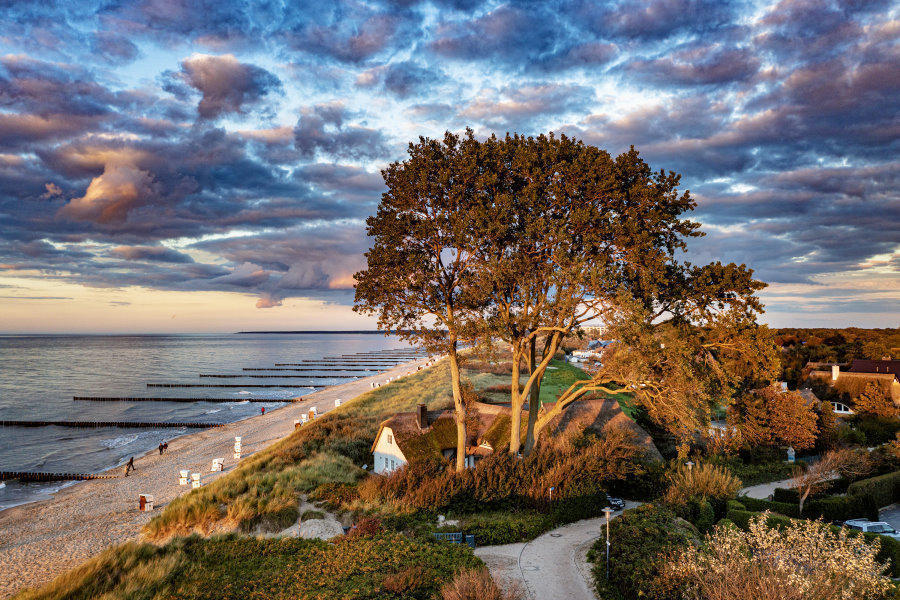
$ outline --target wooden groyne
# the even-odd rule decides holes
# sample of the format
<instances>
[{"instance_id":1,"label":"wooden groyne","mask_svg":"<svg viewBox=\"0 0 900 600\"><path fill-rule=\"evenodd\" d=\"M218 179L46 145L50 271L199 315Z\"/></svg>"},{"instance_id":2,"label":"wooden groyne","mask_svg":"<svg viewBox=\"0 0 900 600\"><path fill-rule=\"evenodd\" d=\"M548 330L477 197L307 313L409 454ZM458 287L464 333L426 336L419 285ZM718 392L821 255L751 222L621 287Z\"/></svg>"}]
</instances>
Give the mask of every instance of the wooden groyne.
<instances>
[{"instance_id":1,"label":"wooden groyne","mask_svg":"<svg viewBox=\"0 0 900 600\"><path fill-rule=\"evenodd\" d=\"M294 402L302 400L302 398L214 398L182 397L105 397L83 396L73 396L74 401L127 402L214 402L231 402L235 403L246 402Z\"/></svg>"},{"instance_id":2,"label":"wooden groyne","mask_svg":"<svg viewBox=\"0 0 900 600\"><path fill-rule=\"evenodd\" d=\"M42 482L57 481L80 480L107 479L111 479L118 478L118 475L110 474L91 474L69 473L20 472L16 471L0 471L0 481L9 480L18 480L24 482Z\"/></svg>"},{"instance_id":3,"label":"wooden groyne","mask_svg":"<svg viewBox=\"0 0 900 600\"><path fill-rule=\"evenodd\" d=\"M392 367L399 363L352 363L353 366L374 367ZM311 363L308 362L304 363L276 363L273 365L277 367L292 366L297 366L308 367L318 361ZM335 366L336 363L320 363L329 366Z\"/></svg>"},{"instance_id":4,"label":"wooden groyne","mask_svg":"<svg viewBox=\"0 0 900 600\"><path fill-rule=\"evenodd\" d=\"M309 368L305 367L291 368L250 368L244 367L243 371L305 371L340 372L368 372L370 373L378 369L372 368L353 368L349 367L345 368L335 368L329 367L321 368L315 367Z\"/></svg>"},{"instance_id":5,"label":"wooden groyne","mask_svg":"<svg viewBox=\"0 0 900 600\"><path fill-rule=\"evenodd\" d=\"M319 388L328 386L317 385L319 386L300 384L208 384L204 383L200 384L174 383L146 383L147 388L202 388L206 387L225 388ZM195 398L194 401L205 400L201 398ZM263 401L274 401L270 399ZM240 398L235 401L242 401Z\"/></svg>"},{"instance_id":6,"label":"wooden groyne","mask_svg":"<svg viewBox=\"0 0 900 600\"><path fill-rule=\"evenodd\" d=\"M265 375L255 374L199 374L199 378L274 378L278 379L283 378L322 379L329 379L346 378L350 379L359 378L361 375L306 375L284 374Z\"/></svg>"},{"instance_id":7,"label":"wooden groyne","mask_svg":"<svg viewBox=\"0 0 900 600\"><path fill-rule=\"evenodd\" d=\"M34 427L53 426L83 428L98 428L105 427L128 428L210 428L223 426L224 424L192 422L135 422L113 421L56 421L34 420L1 420L0 427Z\"/></svg>"}]
</instances>

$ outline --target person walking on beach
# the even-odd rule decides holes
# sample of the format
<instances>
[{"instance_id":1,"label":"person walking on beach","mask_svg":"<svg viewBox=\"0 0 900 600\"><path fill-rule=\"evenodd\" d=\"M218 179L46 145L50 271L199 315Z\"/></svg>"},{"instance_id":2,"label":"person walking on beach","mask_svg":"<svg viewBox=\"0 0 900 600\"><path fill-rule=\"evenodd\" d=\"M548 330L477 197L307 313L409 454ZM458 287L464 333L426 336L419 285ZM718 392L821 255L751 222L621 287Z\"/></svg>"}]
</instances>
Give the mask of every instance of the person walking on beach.
<instances>
[{"instance_id":1,"label":"person walking on beach","mask_svg":"<svg viewBox=\"0 0 900 600\"><path fill-rule=\"evenodd\" d=\"M167 441L163 443L163 451L166 452L167 452L168 448L168 443Z\"/></svg>"},{"instance_id":2,"label":"person walking on beach","mask_svg":"<svg viewBox=\"0 0 900 600\"><path fill-rule=\"evenodd\" d=\"M159 453L159 455L162 455L164 451L164 444L161 442L158 447Z\"/></svg>"},{"instance_id":3,"label":"person walking on beach","mask_svg":"<svg viewBox=\"0 0 900 600\"><path fill-rule=\"evenodd\" d=\"M137 470L136 469L134 465L134 459L135 458L131 457L126 465L125 473L125 477L127 477L131 471Z\"/></svg>"},{"instance_id":4,"label":"person walking on beach","mask_svg":"<svg viewBox=\"0 0 900 600\"><path fill-rule=\"evenodd\" d=\"M261 415L265 415L265 407L261 407Z\"/></svg>"}]
</instances>

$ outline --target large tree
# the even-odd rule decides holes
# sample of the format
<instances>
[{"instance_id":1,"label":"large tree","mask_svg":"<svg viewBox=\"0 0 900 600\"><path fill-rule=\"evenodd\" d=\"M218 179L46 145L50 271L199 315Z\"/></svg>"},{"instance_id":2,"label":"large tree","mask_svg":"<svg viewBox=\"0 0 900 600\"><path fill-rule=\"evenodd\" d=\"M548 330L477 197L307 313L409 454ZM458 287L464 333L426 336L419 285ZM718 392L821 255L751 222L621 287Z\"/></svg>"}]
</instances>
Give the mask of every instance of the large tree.
<instances>
[{"instance_id":1,"label":"large tree","mask_svg":"<svg viewBox=\"0 0 900 600\"><path fill-rule=\"evenodd\" d=\"M463 469L466 453L466 410L460 376L459 345L471 337L472 318L485 302L473 275L473 258L485 216L477 206L485 200L479 193L482 171L478 157L480 146L469 130L464 137L446 133L443 141L421 138L418 143L409 145L407 159L390 165L381 172L387 186L376 214L367 219L367 231L373 245L366 254L368 268L356 274L356 312L377 315L379 328L395 332L403 338L449 356L452 390L457 428L456 468Z\"/></svg>"}]
</instances>

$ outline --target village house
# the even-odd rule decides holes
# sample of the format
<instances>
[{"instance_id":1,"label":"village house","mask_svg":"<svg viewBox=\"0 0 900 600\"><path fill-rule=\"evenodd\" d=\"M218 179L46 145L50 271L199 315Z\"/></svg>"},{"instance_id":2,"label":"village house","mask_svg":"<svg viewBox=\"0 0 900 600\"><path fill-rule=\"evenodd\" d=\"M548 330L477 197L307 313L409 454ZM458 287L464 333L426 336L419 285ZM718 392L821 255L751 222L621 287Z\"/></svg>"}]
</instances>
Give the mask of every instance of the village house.
<instances>
[{"instance_id":1,"label":"village house","mask_svg":"<svg viewBox=\"0 0 900 600\"><path fill-rule=\"evenodd\" d=\"M388 474L412 460L434 457L454 461L456 454L456 423L454 410L428 411L424 404L419 404L415 412L399 413L382 422L372 447L375 474ZM661 455L646 432L623 413L617 401L610 398L594 398L572 403L561 414L548 424L546 431L554 436L564 436L589 431L602 435L611 428L625 428L629 430L635 443L645 448L649 457L661 461ZM510 406L477 402L471 405L467 425L466 467L471 468L481 459L496 452L505 452L508 448L510 424ZM527 406L522 415L523 421L527 419ZM553 404L548 404L543 408L550 409Z\"/></svg>"},{"instance_id":2,"label":"village house","mask_svg":"<svg viewBox=\"0 0 900 600\"><path fill-rule=\"evenodd\" d=\"M868 385L872 382L893 401L895 405L900 405L900 360L853 360L845 371L840 368L845 365L830 363L810 363L805 367L809 370L808 378L826 382L839 392L845 393L851 398L858 398ZM835 414L852 414L852 408L843 403L833 402ZM821 367L828 367L827 371Z\"/></svg>"},{"instance_id":3,"label":"village house","mask_svg":"<svg viewBox=\"0 0 900 600\"><path fill-rule=\"evenodd\" d=\"M453 410L429 411L424 404L419 404L414 412L399 413L382 422L372 447L375 474L387 474L417 458L439 457L455 461L456 453L456 418ZM471 407L467 427L466 467L473 467L479 459L494 452L496 443L504 429L508 432L509 418L509 407L475 402Z\"/></svg>"}]
</instances>

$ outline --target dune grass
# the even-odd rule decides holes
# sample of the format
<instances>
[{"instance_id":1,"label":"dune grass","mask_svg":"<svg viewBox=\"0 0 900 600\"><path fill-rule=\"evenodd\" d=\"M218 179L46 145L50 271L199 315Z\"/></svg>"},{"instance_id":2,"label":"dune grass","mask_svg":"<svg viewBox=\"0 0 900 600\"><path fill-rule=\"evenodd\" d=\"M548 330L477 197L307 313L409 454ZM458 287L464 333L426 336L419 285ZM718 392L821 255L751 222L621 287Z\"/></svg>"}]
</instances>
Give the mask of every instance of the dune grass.
<instances>
[{"instance_id":1,"label":"dune grass","mask_svg":"<svg viewBox=\"0 0 900 600\"><path fill-rule=\"evenodd\" d=\"M160 548L149 544L129 543L109 550L38 590L25 591L16 596L16 600L85 600L99 598L106 600L219 599L223 600L316 598L322 600L372 600L431 598L458 570L484 567L467 547L415 540L396 534L376 533L368 536L349 536L330 542L292 538L260 539L235 535L179 538Z\"/></svg>"},{"instance_id":2,"label":"dune grass","mask_svg":"<svg viewBox=\"0 0 900 600\"><path fill-rule=\"evenodd\" d=\"M447 361L441 361L434 366L365 393L295 431L284 439L242 461L236 469L213 482L174 500L144 528L145 537L152 540L162 540L195 532L206 534L223 529L278 531L292 525L298 518L299 496L327 483L353 483L364 474L359 467L370 460L370 449L380 422L397 412L413 410L417 403L425 402L431 410L450 406L449 369Z\"/></svg>"}]
</instances>

